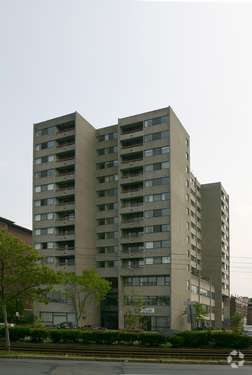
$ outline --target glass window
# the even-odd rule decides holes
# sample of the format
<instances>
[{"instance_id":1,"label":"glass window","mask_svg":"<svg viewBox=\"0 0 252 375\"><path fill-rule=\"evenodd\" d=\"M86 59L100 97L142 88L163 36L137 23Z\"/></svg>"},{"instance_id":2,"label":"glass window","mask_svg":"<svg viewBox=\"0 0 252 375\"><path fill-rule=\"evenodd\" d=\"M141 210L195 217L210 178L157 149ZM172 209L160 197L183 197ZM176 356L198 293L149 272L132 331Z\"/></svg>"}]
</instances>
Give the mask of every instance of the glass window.
<instances>
[{"instance_id":1,"label":"glass window","mask_svg":"<svg viewBox=\"0 0 252 375\"><path fill-rule=\"evenodd\" d=\"M47 216L48 221L49 220L53 220L54 216L54 214L52 213L48 213Z\"/></svg>"},{"instance_id":2,"label":"glass window","mask_svg":"<svg viewBox=\"0 0 252 375\"><path fill-rule=\"evenodd\" d=\"M41 220L41 216L42 215L38 214L34 216L34 220L36 221L40 221Z\"/></svg>"},{"instance_id":3,"label":"glass window","mask_svg":"<svg viewBox=\"0 0 252 375\"><path fill-rule=\"evenodd\" d=\"M48 158L48 162L51 162L55 160L55 155L49 155Z\"/></svg>"},{"instance_id":4,"label":"glass window","mask_svg":"<svg viewBox=\"0 0 252 375\"><path fill-rule=\"evenodd\" d=\"M55 145L55 141L48 141L47 146L49 148L53 148Z\"/></svg>"},{"instance_id":5,"label":"glass window","mask_svg":"<svg viewBox=\"0 0 252 375\"><path fill-rule=\"evenodd\" d=\"M150 258L145 258L145 263L148 265L152 265L153 263L153 257L148 257Z\"/></svg>"},{"instance_id":6,"label":"glass window","mask_svg":"<svg viewBox=\"0 0 252 375\"><path fill-rule=\"evenodd\" d=\"M163 264L167 264L170 263L170 257L162 257L162 262Z\"/></svg>"},{"instance_id":7,"label":"glass window","mask_svg":"<svg viewBox=\"0 0 252 375\"><path fill-rule=\"evenodd\" d=\"M37 193L41 192L41 186L35 186L35 192Z\"/></svg>"},{"instance_id":8,"label":"glass window","mask_svg":"<svg viewBox=\"0 0 252 375\"><path fill-rule=\"evenodd\" d=\"M47 244L47 248L50 249L52 249L54 246L54 242L48 242Z\"/></svg>"},{"instance_id":9,"label":"glass window","mask_svg":"<svg viewBox=\"0 0 252 375\"><path fill-rule=\"evenodd\" d=\"M151 149L146 150L144 152L144 156L149 157L147 156L152 156L153 154L153 150Z\"/></svg>"},{"instance_id":10,"label":"glass window","mask_svg":"<svg viewBox=\"0 0 252 375\"><path fill-rule=\"evenodd\" d=\"M35 245L35 249L38 250L42 249L41 248L41 244L40 243L36 243Z\"/></svg>"},{"instance_id":11,"label":"glass window","mask_svg":"<svg viewBox=\"0 0 252 375\"><path fill-rule=\"evenodd\" d=\"M163 147L162 148L162 154L170 153L169 152L169 147L167 146Z\"/></svg>"},{"instance_id":12,"label":"glass window","mask_svg":"<svg viewBox=\"0 0 252 375\"><path fill-rule=\"evenodd\" d=\"M49 191L54 190L55 186L55 184L48 184L47 187L48 192Z\"/></svg>"},{"instance_id":13,"label":"glass window","mask_svg":"<svg viewBox=\"0 0 252 375\"><path fill-rule=\"evenodd\" d=\"M145 248L148 249L153 249L154 245L153 247L153 241L149 242L145 242Z\"/></svg>"}]
</instances>

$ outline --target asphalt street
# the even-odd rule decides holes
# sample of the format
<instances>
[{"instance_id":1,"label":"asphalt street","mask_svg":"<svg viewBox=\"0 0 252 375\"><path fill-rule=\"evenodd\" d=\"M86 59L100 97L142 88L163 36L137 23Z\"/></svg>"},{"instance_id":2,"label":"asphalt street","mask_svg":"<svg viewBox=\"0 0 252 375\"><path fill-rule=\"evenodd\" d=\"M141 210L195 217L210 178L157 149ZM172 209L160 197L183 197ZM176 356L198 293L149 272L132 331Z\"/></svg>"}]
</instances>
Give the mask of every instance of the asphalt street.
<instances>
[{"instance_id":1,"label":"asphalt street","mask_svg":"<svg viewBox=\"0 0 252 375\"><path fill-rule=\"evenodd\" d=\"M234 369L227 365L218 366L214 365L186 365L164 364L136 363L125 362L75 361L59 360L7 359L0 359L0 374L3 375L92 375L96 374L107 375L160 375L166 374L171 375L215 375L219 374L224 375L236 374L245 375L252 375L252 367L245 366Z\"/></svg>"}]
</instances>

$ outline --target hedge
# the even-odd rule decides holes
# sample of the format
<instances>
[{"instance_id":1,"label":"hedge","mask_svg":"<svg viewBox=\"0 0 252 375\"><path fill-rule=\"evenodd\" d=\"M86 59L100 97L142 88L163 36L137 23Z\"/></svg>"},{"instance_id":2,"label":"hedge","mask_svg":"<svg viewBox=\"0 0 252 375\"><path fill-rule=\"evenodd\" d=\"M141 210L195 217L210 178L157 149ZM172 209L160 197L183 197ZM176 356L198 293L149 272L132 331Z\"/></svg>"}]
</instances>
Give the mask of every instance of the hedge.
<instances>
[{"instance_id":1,"label":"hedge","mask_svg":"<svg viewBox=\"0 0 252 375\"><path fill-rule=\"evenodd\" d=\"M167 342L167 338L161 334L145 332L131 332L116 330L92 330L70 329L42 329L19 327L10 328L10 339L13 341L45 342L60 343L70 343L93 344L101 344L110 345L119 344L134 345L155 346L159 346ZM4 337L4 328L0 328L0 337Z\"/></svg>"},{"instance_id":2,"label":"hedge","mask_svg":"<svg viewBox=\"0 0 252 375\"><path fill-rule=\"evenodd\" d=\"M164 346L171 344L172 347L179 348L210 348L233 348L240 349L252 346L252 337L237 334L227 331L216 331L212 330L204 331L187 331L179 333L174 336L165 336L161 334L148 332L132 332L120 330L98 330L66 329L44 329L20 327L10 328L10 337L11 341L47 342L56 343L75 343L87 345L90 344L97 344L114 345L118 344L123 345ZM0 337L4 338L4 328L0 328Z\"/></svg>"},{"instance_id":3,"label":"hedge","mask_svg":"<svg viewBox=\"0 0 252 375\"><path fill-rule=\"evenodd\" d=\"M173 347L186 347L190 348L194 347L201 348L199 347L226 348L237 348L235 349L251 347L252 343L252 337L247 336L240 334L234 333L230 331L224 331L210 330L202 331L196 330L198 331L187 331L179 333L175 336L169 337L169 341L170 341Z\"/></svg>"}]
</instances>

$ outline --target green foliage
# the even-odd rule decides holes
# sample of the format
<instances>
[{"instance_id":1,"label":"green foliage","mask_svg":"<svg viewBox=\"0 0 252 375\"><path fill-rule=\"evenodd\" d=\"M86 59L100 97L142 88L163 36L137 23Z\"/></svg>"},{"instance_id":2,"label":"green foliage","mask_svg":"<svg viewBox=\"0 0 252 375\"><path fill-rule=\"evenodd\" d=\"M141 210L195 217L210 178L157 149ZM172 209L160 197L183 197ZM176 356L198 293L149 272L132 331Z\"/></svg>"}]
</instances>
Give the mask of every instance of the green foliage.
<instances>
[{"instance_id":1,"label":"green foliage","mask_svg":"<svg viewBox=\"0 0 252 375\"><path fill-rule=\"evenodd\" d=\"M94 330L68 329L41 329L20 327L10 328L10 336L13 341L45 342L62 343L77 343L86 345L89 344L99 344L112 345L116 344L152 346L160 346L167 343L167 338L162 335L154 333L142 333L113 330ZM0 328L0 337L4 336L4 329Z\"/></svg>"},{"instance_id":2,"label":"green foliage","mask_svg":"<svg viewBox=\"0 0 252 375\"><path fill-rule=\"evenodd\" d=\"M227 331L207 330L205 331L187 331L179 333L175 336L170 337L169 340L174 347L203 347L226 348L235 348L237 349L246 348L252 345L252 338L244 335L234 333Z\"/></svg>"},{"instance_id":3,"label":"green foliage","mask_svg":"<svg viewBox=\"0 0 252 375\"><path fill-rule=\"evenodd\" d=\"M236 312L231 318L230 320L231 326L232 331L235 333L241 333L243 330L243 318L244 318L242 314L238 312Z\"/></svg>"},{"instance_id":4,"label":"green foliage","mask_svg":"<svg viewBox=\"0 0 252 375\"><path fill-rule=\"evenodd\" d=\"M4 230L0 230L0 304L2 312L2 317L5 324L5 330L6 346L7 350L10 350L10 344L8 324L8 309L10 309L10 313L13 314L13 309L18 300L20 304L24 305L26 301L30 301L31 299L43 302L47 301L47 295L53 285L57 280L57 276L54 271L45 266L40 264L40 256L35 250L24 242L13 236Z\"/></svg>"},{"instance_id":5,"label":"green foliage","mask_svg":"<svg viewBox=\"0 0 252 375\"><path fill-rule=\"evenodd\" d=\"M250 347L252 344L252 338L247 336L240 335L225 331L188 331L179 333L174 336L165 336L161 334L146 332L132 332L121 330L95 330L73 329L44 329L20 327L10 328L10 336L13 341L46 342L59 343L73 343L87 345L91 344L108 345L131 345L173 347L198 348L203 347L207 348L211 347L216 348L232 348L241 349ZM0 328L0 337L4 337L4 328Z\"/></svg>"},{"instance_id":6,"label":"green foliage","mask_svg":"<svg viewBox=\"0 0 252 375\"><path fill-rule=\"evenodd\" d=\"M82 324L85 317L87 304L93 302L97 303L101 301L106 295L110 291L111 287L110 283L99 275L95 270L86 270L88 271L83 271L81 275L77 275L74 273L62 273L60 278L61 282L64 286L65 294L66 298L70 299L75 313L76 321L78 328Z\"/></svg>"},{"instance_id":7,"label":"green foliage","mask_svg":"<svg viewBox=\"0 0 252 375\"><path fill-rule=\"evenodd\" d=\"M130 330L135 330L143 327L142 326L142 325L144 317L142 316L141 315L141 311L144 307L144 302L143 298L139 298L132 307L133 310L127 312L126 316L125 317L126 328L127 328Z\"/></svg>"},{"instance_id":8,"label":"green foliage","mask_svg":"<svg viewBox=\"0 0 252 375\"><path fill-rule=\"evenodd\" d=\"M0 277L1 281L0 286L0 305L5 304L7 307L16 302L17 298L23 303L28 299L32 298L41 301L45 301L48 293L54 283L56 282L57 278L56 274L49 268L39 263L41 258L35 250L22 241L3 230L0 230Z\"/></svg>"}]
</instances>

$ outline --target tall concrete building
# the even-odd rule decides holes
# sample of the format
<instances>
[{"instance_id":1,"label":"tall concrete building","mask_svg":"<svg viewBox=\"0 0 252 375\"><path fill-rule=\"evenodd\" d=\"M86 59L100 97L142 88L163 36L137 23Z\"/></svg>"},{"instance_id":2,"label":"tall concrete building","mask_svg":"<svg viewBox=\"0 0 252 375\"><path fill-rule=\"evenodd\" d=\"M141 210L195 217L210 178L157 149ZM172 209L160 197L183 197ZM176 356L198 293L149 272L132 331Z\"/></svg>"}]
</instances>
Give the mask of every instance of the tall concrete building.
<instances>
[{"instance_id":1,"label":"tall concrete building","mask_svg":"<svg viewBox=\"0 0 252 375\"><path fill-rule=\"evenodd\" d=\"M190 171L190 137L170 107L120 119L117 124L97 130L77 113L70 114L34 125L33 244L44 256L45 262L56 268L79 273L83 270L95 267L100 274L112 282L112 290L98 309L91 307L85 323L111 328L123 328L128 326L129 316L139 315L142 328L149 330L180 330L189 329L198 324L195 305L200 304L204 312L204 325L215 326L217 316L222 325L224 320L224 299L229 296L229 268L228 197L220 184L201 185ZM51 297L49 305L37 305L37 312L45 323L54 324L64 321L75 321L72 307L60 291ZM218 189L219 196L211 195L211 185ZM222 233L225 220L225 239Z\"/></svg>"}]
</instances>

